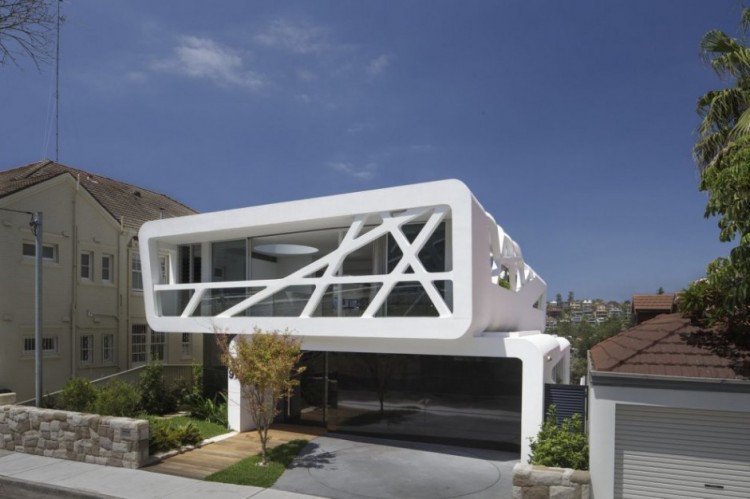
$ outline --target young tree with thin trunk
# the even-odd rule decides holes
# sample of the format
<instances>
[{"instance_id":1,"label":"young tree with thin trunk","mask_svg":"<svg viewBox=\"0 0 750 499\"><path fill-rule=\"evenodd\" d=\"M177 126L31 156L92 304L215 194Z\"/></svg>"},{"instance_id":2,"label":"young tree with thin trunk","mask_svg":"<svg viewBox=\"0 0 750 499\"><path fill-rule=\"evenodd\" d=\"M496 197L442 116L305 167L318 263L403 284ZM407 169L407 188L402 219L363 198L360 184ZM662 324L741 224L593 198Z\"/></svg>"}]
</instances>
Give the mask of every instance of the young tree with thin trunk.
<instances>
[{"instance_id":1,"label":"young tree with thin trunk","mask_svg":"<svg viewBox=\"0 0 750 499\"><path fill-rule=\"evenodd\" d=\"M267 449L269 428L274 418L279 412L277 408L279 402L288 396L299 382L296 376L303 372L305 368L298 365L302 353L299 339L294 338L288 331L281 332L277 331L264 332L256 328L251 335L240 334L231 339L225 332L217 332L217 339L221 354L221 361L240 383L244 400L256 426L262 448L261 466L266 466L269 462Z\"/></svg>"}]
</instances>

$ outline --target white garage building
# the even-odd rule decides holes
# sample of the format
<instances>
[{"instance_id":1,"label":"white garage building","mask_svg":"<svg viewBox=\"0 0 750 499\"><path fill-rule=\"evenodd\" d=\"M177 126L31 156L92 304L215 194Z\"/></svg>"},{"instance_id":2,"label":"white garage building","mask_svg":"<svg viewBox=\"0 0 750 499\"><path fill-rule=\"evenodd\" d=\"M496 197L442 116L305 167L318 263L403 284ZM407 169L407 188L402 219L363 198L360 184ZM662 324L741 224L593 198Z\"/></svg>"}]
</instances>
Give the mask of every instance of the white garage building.
<instances>
[{"instance_id":1,"label":"white garage building","mask_svg":"<svg viewBox=\"0 0 750 499\"><path fill-rule=\"evenodd\" d=\"M750 384L747 364L743 363L742 352L722 352L721 336L715 333L702 333L679 314L664 314L636 326L596 345L590 352L590 466L594 499L629 498L708 498L750 498Z\"/></svg>"}]
</instances>

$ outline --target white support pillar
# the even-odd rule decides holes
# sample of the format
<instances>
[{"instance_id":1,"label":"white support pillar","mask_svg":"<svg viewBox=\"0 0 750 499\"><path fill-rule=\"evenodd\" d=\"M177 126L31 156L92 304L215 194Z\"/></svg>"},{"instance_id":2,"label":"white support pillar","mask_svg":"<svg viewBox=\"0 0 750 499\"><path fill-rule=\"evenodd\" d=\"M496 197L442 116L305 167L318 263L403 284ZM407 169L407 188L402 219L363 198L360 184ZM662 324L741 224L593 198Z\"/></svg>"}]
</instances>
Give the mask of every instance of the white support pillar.
<instances>
[{"instance_id":1,"label":"white support pillar","mask_svg":"<svg viewBox=\"0 0 750 499\"><path fill-rule=\"evenodd\" d=\"M230 374L228 377L228 425L230 429L241 432L255 429L255 424L248 408L242 392L240 382Z\"/></svg>"}]
</instances>

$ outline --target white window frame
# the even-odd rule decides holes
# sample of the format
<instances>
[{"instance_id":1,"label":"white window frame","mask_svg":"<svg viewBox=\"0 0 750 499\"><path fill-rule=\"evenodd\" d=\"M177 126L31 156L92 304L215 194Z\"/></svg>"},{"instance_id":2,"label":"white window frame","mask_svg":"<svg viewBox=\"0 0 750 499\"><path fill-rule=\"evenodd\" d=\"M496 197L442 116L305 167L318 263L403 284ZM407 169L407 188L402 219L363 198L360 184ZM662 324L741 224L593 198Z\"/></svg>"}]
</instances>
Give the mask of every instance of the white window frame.
<instances>
[{"instance_id":1,"label":"white window frame","mask_svg":"<svg viewBox=\"0 0 750 499\"><path fill-rule=\"evenodd\" d=\"M94 363L94 334L86 334L80 336L79 341L79 361L81 365L90 365Z\"/></svg>"},{"instance_id":2,"label":"white window frame","mask_svg":"<svg viewBox=\"0 0 750 499\"><path fill-rule=\"evenodd\" d=\"M101 281L104 283L108 283L110 284L114 282L113 267L114 257L110 254L103 254L101 257ZM105 277L105 271L107 275Z\"/></svg>"},{"instance_id":3,"label":"white window frame","mask_svg":"<svg viewBox=\"0 0 750 499\"><path fill-rule=\"evenodd\" d=\"M131 350L130 354L131 362L135 364L144 364L148 362L148 343L149 329L146 324L131 324L131 331L130 340L131 346Z\"/></svg>"},{"instance_id":4,"label":"white window frame","mask_svg":"<svg viewBox=\"0 0 750 499\"><path fill-rule=\"evenodd\" d=\"M57 336L45 336L42 338L43 354L46 355L55 355L59 353L59 344ZM27 336L23 338L23 356L29 356L35 354L35 337L31 336Z\"/></svg>"},{"instance_id":5,"label":"white window frame","mask_svg":"<svg viewBox=\"0 0 750 499\"><path fill-rule=\"evenodd\" d=\"M59 249L57 244L47 243L42 244L42 259L47 262L54 263L59 263ZM24 242L22 244L22 256L26 258L35 258L36 254L36 243Z\"/></svg>"},{"instance_id":6,"label":"white window frame","mask_svg":"<svg viewBox=\"0 0 750 499\"><path fill-rule=\"evenodd\" d=\"M154 331L145 324L133 324L131 327L131 351L130 356L132 364L143 364L154 361L163 362L167 361L167 335L163 332Z\"/></svg>"},{"instance_id":7,"label":"white window frame","mask_svg":"<svg viewBox=\"0 0 750 499\"><path fill-rule=\"evenodd\" d=\"M82 251L79 256L79 276L81 280L86 281L93 281L94 277L94 255L93 251ZM88 261L84 264L84 259Z\"/></svg>"},{"instance_id":8,"label":"white window frame","mask_svg":"<svg viewBox=\"0 0 750 499\"><path fill-rule=\"evenodd\" d=\"M182 358L192 358L192 333L182 333L181 338L181 352Z\"/></svg>"},{"instance_id":9,"label":"white window frame","mask_svg":"<svg viewBox=\"0 0 750 499\"><path fill-rule=\"evenodd\" d=\"M148 361L165 362L167 357L166 353L167 349L166 333L162 332L154 331L149 328L150 332L149 337L149 346L148 350L150 354Z\"/></svg>"},{"instance_id":10,"label":"white window frame","mask_svg":"<svg viewBox=\"0 0 750 499\"><path fill-rule=\"evenodd\" d=\"M114 334L103 334L101 344L102 342L102 350L101 355L102 363L114 363L114 346L115 348Z\"/></svg>"},{"instance_id":11,"label":"white window frame","mask_svg":"<svg viewBox=\"0 0 750 499\"><path fill-rule=\"evenodd\" d=\"M132 291L143 292L143 281L142 268L140 256L136 251L131 256L131 287Z\"/></svg>"},{"instance_id":12,"label":"white window frame","mask_svg":"<svg viewBox=\"0 0 750 499\"><path fill-rule=\"evenodd\" d=\"M159 257L159 284L169 284L169 255L161 254Z\"/></svg>"}]
</instances>

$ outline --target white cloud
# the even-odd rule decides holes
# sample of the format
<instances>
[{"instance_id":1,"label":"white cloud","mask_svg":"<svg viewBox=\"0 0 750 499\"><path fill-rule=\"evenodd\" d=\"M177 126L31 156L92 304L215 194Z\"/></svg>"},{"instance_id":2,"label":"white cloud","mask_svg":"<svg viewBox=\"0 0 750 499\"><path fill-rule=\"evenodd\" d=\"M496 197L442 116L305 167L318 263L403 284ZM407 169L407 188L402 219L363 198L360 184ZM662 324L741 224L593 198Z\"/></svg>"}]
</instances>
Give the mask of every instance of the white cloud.
<instances>
[{"instance_id":1,"label":"white cloud","mask_svg":"<svg viewBox=\"0 0 750 499\"><path fill-rule=\"evenodd\" d=\"M378 75L384 72L390 64L391 60L387 55L381 55L374 59L369 62L366 68L367 72L372 75Z\"/></svg>"},{"instance_id":2,"label":"white cloud","mask_svg":"<svg viewBox=\"0 0 750 499\"><path fill-rule=\"evenodd\" d=\"M220 44L208 38L189 36L183 36L178 38L179 44L174 49L174 53L172 58L156 62L152 65L153 69L173 72L198 79L208 79L222 86L236 86L254 90L258 89L265 84L264 79L256 72L246 69L244 60L239 52L229 47Z\"/></svg>"},{"instance_id":3,"label":"white cloud","mask_svg":"<svg viewBox=\"0 0 750 499\"><path fill-rule=\"evenodd\" d=\"M299 94L295 96L295 100L304 104L307 104L311 102L311 97L307 94Z\"/></svg>"},{"instance_id":4,"label":"white cloud","mask_svg":"<svg viewBox=\"0 0 750 499\"><path fill-rule=\"evenodd\" d=\"M284 49L294 53L303 54L319 53L328 50L330 46L326 40L325 31L321 28L313 26L306 26L296 25L284 20L277 20L271 24L267 30L254 36L255 41L265 46Z\"/></svg>"},{"instance_id":5,"label":"white cloud","mask_svg":"<svg viewBox=\"0 0 750 499\"><path fill-rule=\"evenodd\" d=\"M377 165L371 162L361 167L358 167L350 163L344 162L329 162L328 167L335 171L360 180L368 180L374 177L377 169Z\"/></svg>"},{"instance_id":6,"label":"white cloud","mask_svg":"<svg viewBox=\"0 0 750 499\"><path fill-rule=\"evenodd\" d=\"M369 122L357 122L347 127L346 132L350 134L357 134L373 128L373 124Z\"/></svg>"},{"instance_id":7,"label":"white cloud","mask_svg":"<svg viewBox=\"0 0 750 499\"><path fill-rule=\"evenodd\" d=\"M147 81L148 77L147 76L144 72L140 71L131 71L126 74L126 78L130 81L139 83Z\"/></svg>"},{"instance_id":8,"label":"white cloud","mask_svg":"<svg viewBox=\"0 0 750 499\"><path fill-rule=\"evenodd\" d=\"M302 80L306 81L310 81L315 80L318 78L317 74L309 70L305 69L298 69L297 72L297 77Z\"/></svg>"}]
</instances>

